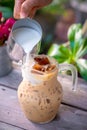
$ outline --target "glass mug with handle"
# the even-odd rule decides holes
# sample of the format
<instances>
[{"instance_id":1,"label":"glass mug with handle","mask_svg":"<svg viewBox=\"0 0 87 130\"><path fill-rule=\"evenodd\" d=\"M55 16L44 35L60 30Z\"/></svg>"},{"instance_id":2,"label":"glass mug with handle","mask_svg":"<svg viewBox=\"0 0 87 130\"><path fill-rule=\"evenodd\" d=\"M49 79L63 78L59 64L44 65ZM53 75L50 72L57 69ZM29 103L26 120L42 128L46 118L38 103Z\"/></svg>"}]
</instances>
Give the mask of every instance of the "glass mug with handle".
<instances>
[{"instance_id":1,"label":"glass mug with handle","mask_svg":"<svg viewBox=\"0 0 87 130\"><path fill-rule=\"evenodd\" d=\"M22 75L23 79L18 88L18 97L20 104L21 107L27 118L32 121L38 123L47 123L53 120L57 113L60 105L61 103L63 93L61 84L60 83L58 80L58 74L60 70L71 70L72 76L72 82L73 86L72 89L74 90L76 89L77 81L77 72L74 66L69 64L58 64L56 60L53 58L46 55L35 55L35 54L29 56L29 60L26 65L26 63L25 58L24 58L21 69L22 69Z\"/></svg>"}]
</instances>

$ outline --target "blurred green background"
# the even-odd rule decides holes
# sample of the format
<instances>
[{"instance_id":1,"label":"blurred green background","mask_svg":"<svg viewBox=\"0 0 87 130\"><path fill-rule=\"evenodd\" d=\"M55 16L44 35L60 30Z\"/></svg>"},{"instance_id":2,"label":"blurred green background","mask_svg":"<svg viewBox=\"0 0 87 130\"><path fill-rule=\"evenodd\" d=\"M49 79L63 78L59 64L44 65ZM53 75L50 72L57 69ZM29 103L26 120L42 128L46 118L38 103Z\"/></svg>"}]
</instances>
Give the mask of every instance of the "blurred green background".
<instances>
[{"instance_id":1,"label":"blurred green background","mask_svg":"<svg viewBox=\"0 0 87 130\"><path fill-rule=\"evenodd\" d=\"M14 4L14 0L0 0L0 12L2 12L4 17L7 19L8 18L13 16L13 10Z\"/></svg>"}]
</instances>

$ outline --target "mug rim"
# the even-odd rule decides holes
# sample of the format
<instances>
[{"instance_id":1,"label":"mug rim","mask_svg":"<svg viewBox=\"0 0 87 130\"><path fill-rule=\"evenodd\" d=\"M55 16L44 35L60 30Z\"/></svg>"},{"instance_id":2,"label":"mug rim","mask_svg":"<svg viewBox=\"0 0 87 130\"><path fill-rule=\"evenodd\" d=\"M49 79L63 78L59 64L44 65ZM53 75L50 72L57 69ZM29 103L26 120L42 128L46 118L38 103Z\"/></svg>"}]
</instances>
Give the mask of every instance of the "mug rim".
<instances>
[{"instance_id":1,"label":"mug rim","mask_svg":"<svg viewBox=\"0 0 87 130\"><path fill-rule=\"evenodd\" d=\"M36 30L37 32L39 32L40 35L41 37L40 39L41 41L41 38L42 38L42 28L41 28L41 25L39 24L40 23L33 19L30 19L28 16L27 18L22 18L22 19L17 20L16 22L14 23L13 27L12 26L11 33L12 33L12 35L11 35L15 42L15 40L13 35L13 33L15 29L22 28L22 27L25 27L26 28L26 27L29 27L32 28L33 30ZM33 25L35 25L36 27L38 27L37 29L33 28ZM32 24L30 25L30 24ZM37 30L37 29L39 29ZM38 31L38 30L40 30ZM32 25L32 26L31 26ZM40 32L39 31L40 31ZM39 42L39 41L38 41Z\"/></svg>"},{"instance_id":2,"label":"mug rim","mask_svg":"<svg viewBox=\"0 0 87 130\"><path fill-rule=\"evenodd\" d=\"M49 73L55 72L57 68L58 69L59 68L59 65L58 62L56 61L56 59L53 58L53 57L44 54L40 54L40 55L39 54L30 54L32 57L29 57L33 59L35 56L38 56L41 57L41 56L46 56L49 59L49 61L51 61L51 63L53 63L53 65L55 65L55 68L50 71L47 72L43 72L35 69L31 69L34 70L35 72L38 72L38 74L41 74L41 76L45 75L45 74L49 74ZM29 65L28 64L26 64L26 55L23 57L23 60L22 60L22 66L21 67L22 67L22 69L25 69L27 67L28 69ZM24 62L23 60L25 60ZM25 58L25 59L24 59ZM53 62L54 62L54 63Z\"/></svg>"}]
</instances>

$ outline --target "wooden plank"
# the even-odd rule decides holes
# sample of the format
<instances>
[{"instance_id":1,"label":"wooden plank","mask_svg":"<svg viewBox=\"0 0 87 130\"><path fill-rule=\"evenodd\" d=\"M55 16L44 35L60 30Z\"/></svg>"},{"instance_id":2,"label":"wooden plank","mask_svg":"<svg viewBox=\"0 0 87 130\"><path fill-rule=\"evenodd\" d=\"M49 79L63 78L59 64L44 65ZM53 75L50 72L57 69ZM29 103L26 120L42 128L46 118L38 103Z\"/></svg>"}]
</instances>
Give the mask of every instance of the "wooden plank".
<instances>
[{"instance_id":1,"label":"wooden plank","mask_svg":"<svg viewBox=\"0 0 87 130\"><path fill-rule=\"evenodd\" d=\"M12 125L1 122L0 123L0 130L25 130L14 126L12 126Z\"/></svg>"},{"instance_id":2,"label":"wooden plank","mask_svg":"<svg viewBox=\"0 0 87 130\"><path fill-rule=\"evenodd\" d=\"M20 84L20 83L22 79L22 75L20 70L18 69L14 69L10 72L12 73L9 73L9 74L5 76L0 78L0 84L10 87L14 89L17 89L19 84Z\"/></svg>"},{"instance_id":3,"label":"wooden plank","mask_svg":"<svg viewBox=\"0 0 87 130\"><path fill-rule=\"evenodd\" d=\"M61 105L58 113L56 118L51 122L47 124L44 124L42 125L31 122L28 120L27 120L25 116L21 110L20 106L18 102L17 93L18 92L14 90L6 87L0 86L0 119L2 122L6 122L6 123L14 125L14 126L23 128L27 130L70 130L68 129L73 130L87 130L87 112L64 105Z\"/></svg>"},{"instance_id":4,"label":"wooden plank","mask_svg":"<svg viewBox=\"0 0 87 130\"><path fill-rule=\"evenodd\" d=\"M64 76L59 76L59 78L58 78L61 84L62 84L63 90L63 98L62 102L66 104L68 104L72 106L79 107L77 108L83 109L87 111L87 82L82 79L79 78L78 81L77 90L75 91L72 90L72 85L71 81L72 81L71 77L67 76L68 77Z\"/></svg>"},{"instance_id":5,"label":"wooden plank","mask_svg":"<svg viewBox=\"0 0 87 130\"><path fill-rule=\"evenodd\" d=\"M75 106L85 110L87 110L87 82L81 79L78 80L78 84L77 91L73 92L75 91L72 91L71 77L62 76L58 76L58 78L61 84L62 84L63 90L63 100L62 102L67 104ZM3 85L10 87L10 88L17 89L19 84L20 84L20 83L22 79L21 72L19 69L13 69L13 71L8 75L4 77L0 78L0 84Z\"/></svg>"}]
</instances>

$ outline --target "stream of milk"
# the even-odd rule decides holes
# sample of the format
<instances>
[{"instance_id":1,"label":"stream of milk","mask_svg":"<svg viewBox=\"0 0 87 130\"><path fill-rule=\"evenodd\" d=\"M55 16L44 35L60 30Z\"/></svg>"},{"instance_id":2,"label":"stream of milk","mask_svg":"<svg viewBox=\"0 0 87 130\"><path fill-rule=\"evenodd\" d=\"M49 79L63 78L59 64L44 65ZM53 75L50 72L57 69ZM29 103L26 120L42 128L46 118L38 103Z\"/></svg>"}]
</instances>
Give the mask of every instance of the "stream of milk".
<instances>
[{"instance_id":1,"label":"stream of milk","mask_svg":"<svg viewBox=\"0 0 87 130\"><path fill-rule=\"evenodd\" d=\"M13 31L13 36L15 40L17 43L18 44L22 47L27 54L26 57L26 62L27 64L29 60L29 56L31 51L35 45L39 42L41 38L41 34L35 30L31 28L27 28L24 27L16 29Z\"/></svg>"}]
</instances>

